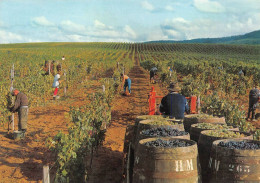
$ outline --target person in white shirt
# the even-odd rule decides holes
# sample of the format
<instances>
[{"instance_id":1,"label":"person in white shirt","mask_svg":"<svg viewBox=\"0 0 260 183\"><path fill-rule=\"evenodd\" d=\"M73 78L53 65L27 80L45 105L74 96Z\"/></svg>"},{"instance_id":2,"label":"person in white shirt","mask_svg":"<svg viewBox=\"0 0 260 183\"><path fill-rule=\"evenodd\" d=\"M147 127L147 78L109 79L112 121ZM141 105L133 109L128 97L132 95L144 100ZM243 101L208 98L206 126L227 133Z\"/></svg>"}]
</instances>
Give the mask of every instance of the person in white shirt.
<instances>
[{"instance_id":1,"label":"person in white shirt","mask_svg":"<svg viewBox=\"0 0 260 183\"><path fill-rule=\"evenodd\" d=\"M60 83L61 82L60 79L61 75L60 77L60 71L57 71L59 72L55 75L54 80L52 86L54 89L55 87L53 97L54 100L59 98L59 96L57 96Z\"/></svg>"}]
</instances>

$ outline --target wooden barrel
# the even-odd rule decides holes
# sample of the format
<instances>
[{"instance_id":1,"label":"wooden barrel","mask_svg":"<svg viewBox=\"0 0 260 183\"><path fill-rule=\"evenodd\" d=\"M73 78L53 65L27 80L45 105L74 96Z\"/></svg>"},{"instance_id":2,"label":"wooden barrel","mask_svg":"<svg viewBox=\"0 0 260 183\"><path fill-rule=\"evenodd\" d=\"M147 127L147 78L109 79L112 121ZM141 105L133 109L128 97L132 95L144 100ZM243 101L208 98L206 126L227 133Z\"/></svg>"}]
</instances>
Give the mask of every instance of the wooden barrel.
<instances>
[{"instance_id":1,"label":"wooden barrel","mask_svg":"<svg viewBox=\"0 0 260 183\"><path fill-rule=\"evenodd\" d=\"M165 119L163 116L159 115L143 115L141 116L137 116L135 120L135 124L134 125L130 124L127 126L125 135L124 144L123 155L124 153L123 164L123 170L122 168L123 173L122 174L130 179L129 177L132 177L133 164L134 156L135 141L137 130L138 125L140 121L152 119Z\"/></svg>"},{"instance_id":2,"label":"wooden barrel","mask_svg":"<svg viewBox=\"0 0 260 183\"><path fill-rule=\"evenodd\" d=\"M216 183L220 183L225 182L223 183L234 182L251 182L253 183L260 182L260 149L251 150L247 149L248 150L232 149L228 148L219 146L220 141L226 143L232 141L239 142L243 141L258 144L260 147L260 141L252 140L246 140L228 139L226 140L218 140L214 142L212 146L210 159L209 164L209 168L211 171L211 181L209 182Z\"/></svg>"},{"instance_id":3,"label":"wooden barrel","mask_svg":"<svg viewBox=\"0 0 260 183\"><path fill-rule=\"evenodd\" d=\"M201 173L203 182L208 182L209 176L208 166L210 155L211 148L214 141L222 139L231 139L227 137L217 137L209 135L207 134L212 131L217 131L215 130L206 130L201 132L198 143L198 149L200 162L201 168ZM233 132L238 132L243 134L246 136L238 139L253 139L253 137L250 133L235 131Z\"/></svg>"},{"instance_id":4,"label":"wooden barrel","mask_svg":"<svg viewBox=\"0 0 260 183\"><path fill-rule=\"evenodd\" d=\"M160 147L149 147L144 144L148 142L153 141L159 138L150 138L141 140L135 158L133 174L133 183L195 183L200 182L200 176L197 146L196 142L189 140L183 139L179 139L179 140L190 143L190 146L182 147L168 147L164 148ZM172 140L169 138L160 138L166 140Z\"/></svg>"},{"instance_id":5,"label":"wooden barrel","mask_svg":"<svg viewBox=\"0 0 260 183\"><path fill-rule=\"evenodd\" d=\"M205 130L213 130L210 128L206 129L204 128L200 128L199 129L198 124L192 124L190 130L190 139L196 141L198 144L200 133ZM234 126L227 126L230 128L227 130L232 130L237 131L240 129L236 128L232 127ZM214 123L218 125L224 125L222 124Z\"/></svg>"},{"instance_id":6,"label":"wooden barrel","mask_svg":"<svg viewBox=\"0 0 260 183\"><path fill-rule=\"evenodd\" d=\"M140 115L142 116L137 116L135 120L135 123L133 133L134 138L133 141L134 142L136 134L137 134L138 125L140 121L147 120L163 119L165 119L164 116L160 115Z\"/></svg>"},{"instance_id":7,"label":"wooden barrel","mask_svg":"<svg viewBox=\"0 0 260 183\"><path fill-rule=\"evenodd\" d=\"M135 137L133 145L136 146L132 148L134 148L137 147L138 143L139 139L140 141L139 136L141 131L147 129L156 128L162 126L166 126L164 125L152 125L150 124L156 120L143 120L139 122L135 133ZM167 125L167 127L171 127L179 130L182 131L184 130L183 124L182 122L178 122L178 124L174 125Z\"/></svg>"},{"instance_id":8,"label":"wooden barrel","mask_svg":"<svg viewBox=\"0 0 260 183\"><path fill-rule=\"evenodd\" d=\"M226 124L225 122L225 118L223 117L214 117L210 115L206 114L188 114L190 115L185 115L183 122L185 130L186 131L190 133L190 129L192 124L203 123L211 123Z\"/></svg>"}]
</instances>

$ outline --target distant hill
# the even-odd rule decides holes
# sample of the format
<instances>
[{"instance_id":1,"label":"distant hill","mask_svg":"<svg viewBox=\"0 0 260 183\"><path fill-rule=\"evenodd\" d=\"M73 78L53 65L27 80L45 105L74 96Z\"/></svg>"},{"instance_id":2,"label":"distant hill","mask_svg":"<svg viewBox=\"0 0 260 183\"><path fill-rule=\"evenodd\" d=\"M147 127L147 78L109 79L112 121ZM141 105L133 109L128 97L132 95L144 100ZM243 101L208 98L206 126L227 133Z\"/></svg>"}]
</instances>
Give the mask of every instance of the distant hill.
<instances>
[{"instance_id":1,"label":"distant hill","mask_svg":"<svg viewBox=\"0 0 260 183\"><path fill-rule=\"evenodd\" d=\"M202 43L227 44L246 44L255 45L260 44L260 30L256 31L255 31L242 35L228 37L214 38L202 38L187 40L180 41L168 40L162 40L146 42L147 43Z\"/></svg>"}]
</instances>

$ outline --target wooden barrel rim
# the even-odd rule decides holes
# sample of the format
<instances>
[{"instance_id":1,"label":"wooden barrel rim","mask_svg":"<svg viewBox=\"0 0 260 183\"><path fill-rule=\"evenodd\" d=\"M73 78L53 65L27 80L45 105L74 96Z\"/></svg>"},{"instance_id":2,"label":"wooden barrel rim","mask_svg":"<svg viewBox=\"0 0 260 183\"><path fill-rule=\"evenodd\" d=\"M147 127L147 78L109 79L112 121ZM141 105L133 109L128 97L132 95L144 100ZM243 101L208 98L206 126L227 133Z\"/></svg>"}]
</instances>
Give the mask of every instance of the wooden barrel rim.
<instances>
[{"instance_id":1,"label":"wooden barrel rim","mask_svg":"<svg viewBox=\"0 0 260 183\"><path fill-rule=\"evenodd\" d=\"M175 149L177 148L181 150L187 150L187 148L193 149L193 148L197 149L197 144L196 142L192 140L182 139L178 139L170 137L160 137L162 138L158 137L160 138L151 138L143 139L139 141L139 145L144 146L148 149L150 150L154 150L156 149L158 151L164 151L165 149L169 150L171 149ZM151 141L154 141L158 139L167 140L180 140L191 143L191 145L190 146L182 147L153 147L144 145L144 143ZM171 151L166 151L169 152Z\"/></svg>"},{"instance_id":2,"label":"wooden barrel rim","mask_svg":"<svg viewBox=\"0 0 260 183\"><path fill-rule=\"evenodd\" d=\"M233 139L225 139L217 140L213 142L212 147L220 149L221 152L223 150L226 151L234 152L231 154L239 154L239 156L243 156L244 153L244 156L248 156L248 152L252 152L253 151L257 154L258 152L258 155L255 155L259 157L260 155L260 149L232 149L225 147L219 146L217 145L221 142L226 142L233 141L240 142L244 141L247 142L251 142L255 143L260 144L260 141L256 140L244 139L231 138ZM250 154L250 156L254 156L254 154Z\"/></svg>"}]
</instances>

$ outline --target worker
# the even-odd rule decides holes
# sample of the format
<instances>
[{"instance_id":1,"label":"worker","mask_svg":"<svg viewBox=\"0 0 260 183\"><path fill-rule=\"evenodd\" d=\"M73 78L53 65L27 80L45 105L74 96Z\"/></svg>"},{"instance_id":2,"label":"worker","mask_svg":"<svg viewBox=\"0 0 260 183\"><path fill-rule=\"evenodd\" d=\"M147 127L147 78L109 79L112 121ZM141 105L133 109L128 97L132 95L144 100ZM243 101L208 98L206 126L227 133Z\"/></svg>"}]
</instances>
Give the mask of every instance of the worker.
<instances>
[{"instance_id":1,"label":"worker","mask_svg":"<svg viewBox=\"0 0 260 183\"><path fill-rule=\"evenodd\" d=\"M163 97L159 106L159 109L161 113L170 117L171 118L179 119L183 119L184 117L184 112L189 113L189 107L186 99L183 95L179 94L179 92L181 89L178 85L178 83L171 82L168 88L167 88L169 92L166 96Z\"/></svg>"},{"instance_id":2,"label":"worker","mask_svg":"<svg viewBox=\"0 0 260 183\"><path fill-rule=\"evenodd\" d=\"M56 76L55 74L54 80L52 86L52 87L56 89L54 89L53 100L58 99L59 99L59 96L57 95L58 93L59 86L61 82L60 79L61 75L61 71L59 70L58 69Z\"/></svg>"},{"instance_id":3,"label":"worker","mask_svg":"<svg viewBox=\"0 0 260 183\"><path fill-rule=\"evenodd\" d=\"M45 70L45 75L49 75L50 73L54 74L54 62L56 61L45 61L44 72Z\"/></svg>"},{"instance_id":4,"label":"worker","mask_svg":"<svg viewBox=\"0 0 260 183\"><path fill-rule=\"evenodd\" d=\"M124 94L126 95L130 95L131 93L131 80L128 76L123 74L124 73L121 73L122 85L124 88ZM126 87L128 87L128 89L129 93L126 93Z\"/></svg>"},{"instance_id":5,"label":"worker","mask_svg":"<svg viewBox=\"0 0 260 183\"><path fill-rule=\"evenodd\" d=\"M56 67L57 72L61 71L62 69L61 63L58 63Z\"/></svg>"},{"instance_id":6,"label":"worker","mask_svg":"<svg viewBox=\"0 0 260 183\"><path fill-rule=\"evenodd\" d=\"M27 129L28 111L28 99L26 95L18 90L18 89L13 88L11 92L12 95L15 96L16 96L16 98L14 106L10 108L10 111L14 113L14 112L18 112L18 119L19 117L18 124L18 131L22 131L22 137L25 137L25 133Z\"/></svg>"},{"instance_id":7,"label":"worker","mask_svg":"<svg viewBox=\"0 0 260 183\"><path fill-rule=\"evenodd\" d=\"M157 74L155 73L159 70L155 67L153 67L152 69L151 67L150 74L150 83L154 83L154 76Z\"/></svg>"},{"instance_id":8,"label":"worker","mask_svg":"<svg viewBox=\"0 0 260 183\"><path fill-rule=\"evenodd\" d=\"M246 74L246 70L241 69L238 74L240 76L245 76Z\"/></svg>"},{"instance_id":9,"label":"worker","mask_svg":"<svg viewBox=\"0 0 260 183\"><path fill-rule=\"evenodd\" d=\"M249 96L249 104L248 113L247 120L249 120L251 112L252 112L252 116L251 120L255 120L255 111L257 107L260 96L259 89L257 87L257 83L256 83L254 88L251 91L250 89Z\"/></svg>"},{"instance_id":10,"label":"worker","mask_svg":"<svg viewBox=\"0 0 260 183\"><path fill-rule=\"evenodd\" d=\"M168 67L169 73L170 78L172 75L173 69L170 67Z\"/></svg>"}]
</instances>

